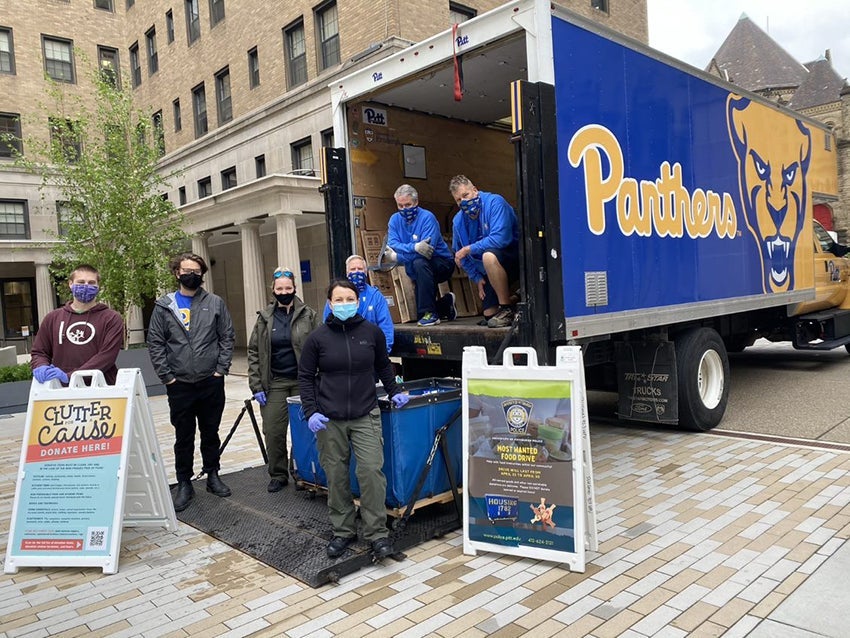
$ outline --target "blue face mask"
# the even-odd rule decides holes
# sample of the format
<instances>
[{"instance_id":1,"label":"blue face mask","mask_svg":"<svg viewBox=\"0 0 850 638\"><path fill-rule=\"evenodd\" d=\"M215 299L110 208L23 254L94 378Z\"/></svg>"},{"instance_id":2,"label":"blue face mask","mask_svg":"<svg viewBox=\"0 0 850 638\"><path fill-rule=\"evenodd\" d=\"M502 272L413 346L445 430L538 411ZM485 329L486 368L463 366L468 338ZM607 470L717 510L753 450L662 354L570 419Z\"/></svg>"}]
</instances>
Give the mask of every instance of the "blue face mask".
<instances>
[{"instance_id":1,"label":"blue face mask","mask_svg":"<svg viewBox=\"0 0 850 638\"><path fill-rule=\"evenodd\" d=\"M412 206L414 207L398 209L402 215L403 219L408 223L414 222L419 210L419 206Z\"/></svg>"},{"instance_id":2,"label":"blue face mask","mask_svg":"<svg viewBox=\"0 0 850 638\"><path fill-rule=\"evenodd\" d=\"M460 210L468 217L473 220L477 218L481 211L481 199L479 195L469 200L461 200L459 204Z\"/></svg>"},{"instance_id":3,"label":"blue face mask","mask_svg":"<svg viewBox=\"0 0 850 638\"><path fill-rule=\"evenodd\" d=\"M364 292L367 282L367 277L365 271L353 271L347 274L348 280L355 285L360 293Z\"/></svg>"},{"instance_id":4,"label":"blue face mask","mask_svg":"<svg viewBox=\"0 0 850 638\"><path fill-rule=\"evenodd\" d=\"M338 303L333 305L332 312L335 317L341 321L345 321L354 316L357 312L358 305L355 301L351 303Z\"/></svg>"},{"instance_id":5,"label":"blue face mask","mask_svg":"<svg viewBox=\"0 0 850 638\"><path fill-rule=\"evenodd\" d=\"M94 300L99 291L99 287L97 285L83 284L72 284L71 289L73 297L82 303L88 303Z\"/></svg>"}]
</instances>

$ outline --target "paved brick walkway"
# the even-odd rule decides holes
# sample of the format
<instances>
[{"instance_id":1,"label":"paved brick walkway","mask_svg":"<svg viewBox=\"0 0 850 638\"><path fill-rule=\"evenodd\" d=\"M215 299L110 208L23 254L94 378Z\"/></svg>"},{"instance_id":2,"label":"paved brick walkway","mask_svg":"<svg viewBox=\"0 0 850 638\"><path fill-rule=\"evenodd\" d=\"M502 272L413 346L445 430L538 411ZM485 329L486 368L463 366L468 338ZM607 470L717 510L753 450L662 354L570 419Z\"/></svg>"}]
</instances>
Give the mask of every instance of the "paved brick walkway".
<instances>
[{"instance_id":1,"label":"paved brick walkway","mask_svg":"<svg viewBox=\"0 0 850 638\"><path fill-rule=\"evenodd\" d=\"M850 453L704 434L634 429L592 424L592 440L601 552L590 554L586 574L573 574L552 563L487 554L463 556L459 533L418 546L402 563L392 561L352 574L337 584L314 590L185 525L176 531L125 529L118 574L106 576L97 569L24 568L17 574L0 576L0 636L337 636L559 636L625 637L710 635L745 636L771 615L850 535ZM0 543L5 553L23 425L23 415L0 421ZM262 463L249 423L241 423L223 458L223 473ZM244 378L229 377L223 436L249 393ZM172 433L163 396L151 400L161 446L170 469Z\"/></svg>"}]
</instances>

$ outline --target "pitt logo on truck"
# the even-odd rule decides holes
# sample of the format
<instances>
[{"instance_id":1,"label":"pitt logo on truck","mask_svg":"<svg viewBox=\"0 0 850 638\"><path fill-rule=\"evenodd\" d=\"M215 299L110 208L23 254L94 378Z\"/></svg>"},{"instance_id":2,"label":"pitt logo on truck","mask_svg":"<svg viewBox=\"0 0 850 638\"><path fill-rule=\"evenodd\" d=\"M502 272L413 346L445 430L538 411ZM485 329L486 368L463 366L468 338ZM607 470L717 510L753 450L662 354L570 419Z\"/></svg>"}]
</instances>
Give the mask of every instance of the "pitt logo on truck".
<instances>
[{"instance_id":1,"label":"pitt logo on truck","mask_svg":"<svg viewBox=\"0 0 850 638\"><path fill-rule=\"evenodd\" d=\"M617 138L608 128L597 124L583 126L574 134L568 146L568 160L575 169L583 162L588 228L596 235L604 234L606 225L605 204L615 199L618 226L623 235L678 237L704 238L714 233L720 238L734 238L737 232L737 216L732 195L697 188L690 192L683 185L681 164L664 161L660 164L658 177L653 180L640 180L625 176L624 154ZM609 166L608 174L603 171L605 163Z\"/></svg>"},{"instance_id":2,"label":"pitt logo on truck","mask_svg":"<svg viewBox=\"0 0 850 638\"><path fill-rule=\"evenodd\" d=\"M807 175L811 158L811 131L800 122L744 97L730 94L727 100L727 121L731 143L738 161L740 193L747 226L758 244L765 292L781 292L794 289L794 265L798 239L806 221L808 208Z\"/></svg>"}]
</instances>

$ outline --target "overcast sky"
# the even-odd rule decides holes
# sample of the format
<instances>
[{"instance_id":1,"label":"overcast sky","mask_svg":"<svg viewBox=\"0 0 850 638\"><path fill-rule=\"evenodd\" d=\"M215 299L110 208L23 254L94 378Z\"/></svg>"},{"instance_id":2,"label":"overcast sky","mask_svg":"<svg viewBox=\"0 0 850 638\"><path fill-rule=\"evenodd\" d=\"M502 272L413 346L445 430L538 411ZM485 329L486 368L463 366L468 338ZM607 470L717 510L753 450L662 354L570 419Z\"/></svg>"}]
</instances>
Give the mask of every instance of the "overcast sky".
<instances>
[{"instance_id":1,"label":"overcast sky","mask_svg":"<svg viewBox=\"0 0 850 638\"><path fill-rule=\"evenodd\" d=\"M701 69L705 67L743 13L796 59L801 62L812 61L823 55L826 48L831 50L833 68L842 77L850 76L850 4L845 0L724 0L720 3L701 0L648 0L649 34L650 45Z\"/></svg>"}]
</instances>

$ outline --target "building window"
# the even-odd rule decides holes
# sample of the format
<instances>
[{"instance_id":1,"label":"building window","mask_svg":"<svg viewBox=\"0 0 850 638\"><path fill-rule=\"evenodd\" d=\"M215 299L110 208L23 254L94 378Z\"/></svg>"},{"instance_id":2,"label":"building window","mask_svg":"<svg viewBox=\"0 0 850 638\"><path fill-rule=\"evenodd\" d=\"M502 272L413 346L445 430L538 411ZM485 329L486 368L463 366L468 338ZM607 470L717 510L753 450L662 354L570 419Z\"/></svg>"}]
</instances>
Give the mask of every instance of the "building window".
<instances>
[{"instance_id":1,"label":"building window","mask_svg":"<svg viewBox=\"0 0 850 638\"><path fill-rule=\"evenodd\" d=\"M53 80L70 83L75 83L73 55L72 51L73 47L72 41L68 40L42 36L43 53L45 64L45 69L48 74Z\"/></svg>"},{"instance_id":2,"label":"building window","mask_svg":"<svg viewBox=\"0 0 850 638\"><path fill-rule=\"evenodd\" d=\"M292 156L292 163L293 173L301 175L306 175L313 176L313 157L311 141L309 137L291 144Z\"/></svg>"},{"instance_id":3,"label":"building window","mask_svg":"<svg viewBox=\"0 0 850 638\"><path fill-rule=\"evenodd\" d=\"M156 39L156 32L155 27L151 27L145 34L146 45L148 58L149 75L155 74L158 70L158 57Z\"/></svg>"},{"instance_id":4,"label":"building window","mask_svg":"<svg viewBox=\"0 0 850 638\"><path fill-rule=\"evenodd\" d=\"M211 27L215 26L225 18L225 5L224 0L209 0L210 16Z\"/></svg>"},{"instance_id":5,"label":"building window","mask_svg":"<svg viewBox=\"0 0 850 638\"><path fill-rule=\"evenodd\" d=\"M141 72L139 50L138 42L136 42L130 46L129 50L131 70L131 80L133 88L138 87L141 83Z\"/></svg>"},{"instance_id":6,"label":"building window","mask_svg":"<svg viewBox=\"0 0 850 638\"><path fill-rule=\"evenodd\" d=\"M284 30L284 34L287 64L287 71L288 87L291 88L307 82L307 76L306 47L303 19Z\"/></svg>"},{"instance_id":7,"label":"building window","mask_svg":"<svg viewBox=\"0 0 850 638\"><path fill-rule=\"evenodd\" d=\"M28 217L25 202L16 200L0 200L0 238L28 238L29 229L28 226Z\"/></svg>"},{"instance_id":8,"label":"building window","mask_svg":"<svg viewBox=\"0 0 850 638\"><path fill-rule=\"evenodd\" d=\"M175 36L173 14L172 10L168 10L165 15L166 23L166 27L167 43L171 43L174 42Z\"/></svg>"},{"instance_id":9,"label":"building window","mask_svg":"<svg viewBox=\"0 0 850 638\"><path fill-rule=\"evenodd\" d=\"M222 190L227 190L233 188L237 185L237 180L236 167L234 166L221 171L221 186Z\"/></svg>"},{"instance_id":10,"label":"building window","mask_svg":"<svg viewBox=\"0 0 850 638\"><path fill-rule=\"evenodd\" d=\"M174 131L178 132L182 130L182 118L181 107L179 98L173 101L173 109Z\"/></svg>"},{"instance_id":11,"label":"building window","mask_svg":"<svg viewBox=\"0 0 850 638\"><path fill-rule=\"evenodd\" d=\"M100 73L103 80L115 88L120 88L120 80L119 53L117 49L102 46L98 46L97 49Z\"/></svg>"},{"instance_id":12,"label":"building window","mask_svg":"<svg viewBox=\"0 0 850 638\"><path fill-rule=\"evenodd\" d=\"M249 85L251 89L256 88L260 83L260 74L258 52L257 46L248 51Z\"/></svg>"},{"instance_id":13,"label":"building window","mask_svg":"<svg viewBox=\"0 0 850 638\"><path fill-rule=\"evenodd\" d=\"M35 281L31 279L7 279L2 281L2 306L3 324L5 328L5 338L23 338L23 332L21 328L25 326L29 328L31 334L38 325L34 303Z\"/></svg>"},{"instance_id":14,"label":"building window","mask_svg":"<svg viewBox=\"0 0 850 638\"><path fill-rule=\"evenodd\" d=\"M15 74L15 63L12 31L10 28L0 27L0 73Z\"/></svg>"},{"instance_id":15,"label":"building window","mask_svg":"<svg viewBox=\"0 0 850 638\"><path fill-rule=\"evenodd\" d=\"M473 18L478 14L476 10L454 2L449 2L449 22L450 26L464 22Z\"/></svg>"},{"instance_id":16,"label":"building window","mask_svg":"<svg viewBox=\"0 0 850 638\"><path fill-rule=\"evenodd\" d=\"M211 196L212 194L211 179L209 176L197 181L199 199Z\"/></svg>"},{"instance_id":17,"label":"building window","mask_svg":"<svg viewBox=\"0 0 850 638\"><path fill-rule=\"evenodd\" d=\"M207 133L208 129L206 101L205 94L205 88L203 82L201 84L192 89L195 137L197 138Z\"/></svg>"},{"instance_id":18,"label":"building window","mask_svg":"<svg viewBox=\"0 0 850 638\"><path fill-rule=\"evenodd\" d=\"M188 44L191 44L200 38L200 21L198 0L185 0L185 5L187 32Z\"/></svg>"},{"instance_id":19,"label":"building window","mask_svg":"<svg viewBox=\"0 0 850 638\"><path fill-rule=\"evenodd\" d=\"M233 119L232 109L231 88L230 81L229 68L225 67L215 75L216 95L218 118L218 124L220 125Z\"/></svg>"},{"instance_id":20,"label":"building window","mask_svg":"<svg viewBox=\"0 0 850 638\"><path fill-rule=\"evenodd\" d=\"M608 0L591 0L591 8L607 13L609 12L609 5Z\"/></svg>"},{"instance_id":21,"label":"building window","mask_svg":"<svg viewBox=\"0 0 850 638\"><path fill-rule=\"evenodd\" d=\"M185 185L178 188L178 197L179 205L185 205L187 202L187 198Z\"/></svg>"},{"instance_id":22,"label":"building window","mask_svg":"<svg viewBox=\"0 0 850 638\"><path fill-rule=\"evenodd\" d=\"M95 8L106 10L112 12L113 10L113 5L112 0L94 0L94 4Z\"/></svg>"},{"instance_id":23,"label":"building window","mask_svg":"<svg viewBox=\"0 0 850 638\"><path fill-rule=\"evenodd\" d=\"M255 158L255 163L256 177L259 178L263 177L267 174L266 171L266 162L265 155L260 155Z\"/></svg>"},{"instance_id":24,"label":"building window","mask_svg":"<svg viewBox=\"0 0 850 638\"><path fill-rule=\"evenodd\" d=\"M163 117L161 110L154 113L152 117L153 137L158 156L161 157L166 153L165 144L165 139Z\"/></svg>"},{"instance_id":25,"label":"building window","mask_svg":"<svg viewBox=\"0 0 850 638\"><path fill-rule=\"evenodd\" d=\"M65 160L72 163L78 161L82 153L82 143L74 122L70 120L63 120L55 118L49 118L51 145L53 152L61 153Z\"/></svg>"},{"instance_id":26,"label":"building window","mask_svg":"<svg viewBox=\"0 0 850 638\"><path fill-rule=\"evenodd\" d=\"M12 158L22 153L22 145L20 115L12 113L0 113L0 158Z\"/></svg>"},{"instance_id":27,"label":"building window","mask_svg":"<svg viewBox=\"0 0 850 638\"><path fill-rule=\"evenodd\" d=\"M321 143L322 147L329 148L334 148L334 133L332 128L325 130L321 132Z\"/></svg>"},{"instance_id":28,"label":"building window","mask_svg":"<svg viewBox=\"0 0 850 638\"><path fill-rule=\"evenodd\" d=\"M318 32L318 40L320 44L320 68L325 69L340 63L340 55L339 32L338 15L336 2L334 1L324 5L316 10L316 21Z\"/></svg>"},{"instance_id":29,"label":"building window","mask_svg":"<svg viewBox=\"0 0 850 638\"><path fill-rule=\"evenodd\" d=\"M69 225L72 221L80 221L79 215L75 215L74 211L68 202L62 201L56 201L57 234L61 237L67 237Z\"/></svg>"}]
</instances>

